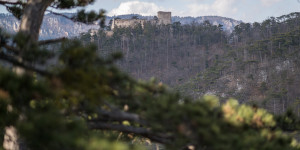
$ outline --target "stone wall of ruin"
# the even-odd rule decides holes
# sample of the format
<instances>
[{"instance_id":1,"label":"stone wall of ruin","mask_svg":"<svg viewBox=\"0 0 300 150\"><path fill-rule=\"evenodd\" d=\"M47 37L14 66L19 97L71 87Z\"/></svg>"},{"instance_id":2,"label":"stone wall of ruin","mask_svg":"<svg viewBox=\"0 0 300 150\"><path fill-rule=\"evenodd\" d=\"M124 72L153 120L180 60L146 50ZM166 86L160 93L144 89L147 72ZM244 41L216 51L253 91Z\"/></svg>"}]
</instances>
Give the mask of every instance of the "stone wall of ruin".
<instances>
[{"instance_id":1,"label":"stone wall of ruin","mask_svg":"<svg viewBox=\"0 0 300 150\"><path fill-rule=\"evenodd\" d=\"M142 26L142 28L147 20L139 19L116 19L118 20L114 20L112 27L112 29L116 27L126 28L127 27L133 27L139 25L137 24L141 24Z\"/></svg>"},{"instance_id":2,"label":"stone wall of ruin","mask_svg":"<svg viewBox=\"0 0 300 150\"><path fill-rule=\"evenodd\" d=\"M171 12L165 12L159 11L158 14L158 20L160 25L163 24L165 25L173 23L171 21Z\"/></svg>"},{"instance_id":3,"label":"stone wall of ruin","mask_svg":"<svg viewBox=\"0 0 300 150\"><path fill-rule=\"evenodd\" d=\"M150 20L140 19L121 19L113 20L113 22L111 28L112 30L117 27L124 28L130 27L134 27L140 24L144 27L144 24L148 22L152 24L165 25L171 24L171 12L164 12L160 11L157 16L158 20L153 20L155 19Z\"/></svg>"}]
</instances>

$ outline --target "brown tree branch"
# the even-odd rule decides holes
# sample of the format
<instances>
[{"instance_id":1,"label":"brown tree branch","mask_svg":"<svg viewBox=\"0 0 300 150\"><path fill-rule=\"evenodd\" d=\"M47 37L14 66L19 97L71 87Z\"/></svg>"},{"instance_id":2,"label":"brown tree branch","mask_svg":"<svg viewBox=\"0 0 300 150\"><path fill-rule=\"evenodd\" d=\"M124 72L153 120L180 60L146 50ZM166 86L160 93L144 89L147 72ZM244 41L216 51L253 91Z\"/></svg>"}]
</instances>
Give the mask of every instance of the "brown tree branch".
<instances>
[{"instance_id":1,"label":"brown tree branch","mask_svg":"<svg viewBox=\"0 0 300 150\"><path fill-rule=\"evenodd\" d=\"M39 45L44 45L51 44L55 43L62 42L68 38L64 37L63 38L53 39L47 40L43 40L38 42Z\"/></svg>"},{"instance_id":2,"label":"brown tree branch","mask_svg":"<svg viewBox=\"0 0 300 150\"><path fill-rule=\"evenodd\" d=\"M131 133L142 136L148 138L153 141L165 144L170 143L172 139L170 136L163 135L159 135L154 133L149 129L138 127L128 126L124 126L119 124L115 124L99 122L88 122L88 125L90 129L105 130L113 130L122 132L127 133Z\"/></svg>"},{"instance_id":3,"label":"brown tree branch","mask_svg":"<svg viewBox=\"0 0 300 150\"><path fill-rule=\"evenodd\" d=\"M14 2L8 1L4 1L0 0L0 5L22 5L23 3L19 1Z\"/></svg>"},{"instance_id":4,"label":"brown tree branch","mask_svg":"<svg viewBox=\"0 0 300 150\"><path fill-rule=\"evenodd\" d=\"M92 24L94 23L84 22L86 21L81 21L76 18L76 16L70 17L66 15L59 13L49 10L45 10L48 12L55 15L63 17L72 21L75 22L86 24Z\"/></svg>"},{"instance_id":5,"label":"brown tree branch","mask_svg":"<svg viewBox=\"0 0 300 150\"><path fill-rule=\"evenodd\" d=\"M12 46L10 46L6 44L4 45L3 46L3 47L12 52L16 54L17 54L21 51ZM1 46L0 45L0 47L1 47Z\"/></svg>"},{"instance_id":6,"label":"brown tree branch","mask_svg":"<svg viewBox=\"0 0 300 150\"><path fill-rule=\"evenodd\" d=\"M37 68L27 65L19 61L15 58L12 56L6 55L5 53L1 52L0 55L0 59L10 63L16 66L18 66L27 70L35 72L43 76L47 76L50 77L54 75L44 70L37 69Z\"/></svg>"},{"instance_id":7,"label":"brown tree branch","mask_svg":"<svg viewBox=\"0 0 300 150\"><path fill-rule=\"evenodd\" d=\"M48 12L55 15L63 17L72 21L76 22L76 20L71 17L68 16L60 13L54 12L50 10L45 10Z\"/></svg>"},{"instance_id":8,"label":"brown tree branch","mask_svg":"<svg viewBox=\"0 0 300 150\"><path fill-rule=\"evenodd\" d=\"M118 110L111 111L99 110L98 111L98 118L90 120L93 121L128 121L138 123L142 125L147 125L147 122L139 117L139 115L122 111Z\"/></svg>"}]
</instances>

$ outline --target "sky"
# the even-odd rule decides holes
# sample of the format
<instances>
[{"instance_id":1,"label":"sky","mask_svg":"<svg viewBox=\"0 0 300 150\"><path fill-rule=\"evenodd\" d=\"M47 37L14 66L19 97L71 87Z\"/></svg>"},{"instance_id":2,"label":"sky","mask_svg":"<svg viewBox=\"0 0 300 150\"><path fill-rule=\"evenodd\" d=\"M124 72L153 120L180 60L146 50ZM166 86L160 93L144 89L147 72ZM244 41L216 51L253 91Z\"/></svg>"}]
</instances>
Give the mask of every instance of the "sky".
<instances>
[{"instance_id":1,"label":"sky","mask_svg":"<svg viewBox=\"0 0 300 150\"><path fill-rule=\"evenodd\" d=\"M107 11L107 15L112 16L116 15L129 14L134 14L149 15L153 16L157 14L158 11L171 11L173 16L191 16L195 17L200 16L220 16L227 17L246 22L261 22L269 17L276 17L293 12L300 12L300 0L97 0L93 5L87 6L88 10L96 10L103 9ZM0 7L0 12L3 13L7 12L4 7Z\"/></svg>"}]
</instances>

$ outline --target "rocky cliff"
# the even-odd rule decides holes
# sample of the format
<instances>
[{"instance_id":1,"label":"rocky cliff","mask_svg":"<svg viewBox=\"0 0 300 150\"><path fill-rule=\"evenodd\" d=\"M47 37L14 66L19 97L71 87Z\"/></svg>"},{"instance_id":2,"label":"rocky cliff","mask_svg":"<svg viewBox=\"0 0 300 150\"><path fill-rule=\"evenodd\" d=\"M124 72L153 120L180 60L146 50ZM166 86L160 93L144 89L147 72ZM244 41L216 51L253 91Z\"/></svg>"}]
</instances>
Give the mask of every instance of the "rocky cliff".
<instances>
[{"instance_id":1,"label":"rocky cliff","mask_svg":"<svg viewBox=\"0 0 300 150\"><path fill-rule=\"evenodd\" d=\"M71 37L78 36L81 32L86 32L90 29L97 29L100 27L97 25L88 25L80 23L76 23L70 20L63 17L50 14L46 14L48 15L45 15L41 30L40 31L40 39L48 39L62 37ZM0 27L5 29L8 32L13 33L17 32L20 25L20 23L16 18L11 15L4 14L0 14ZM73 14L64 14L70 16Z\"/></svg>"},{"instance_id":2,"label":"rocky cliff","mask_svg":"<svg viewBox=\"0 0 300 150\"><path fill-rule=\"evenodd\" d=\"M62 37L72 37L77 36L81 33L86 32L91 29L99 29L99 25L96 24L92 25L87 25L80 23L75 23L63 17L50 14L46 14L44 19L40 33L40 39L48 39ZM212 24L217 25L222 23L224 30L231 32L235 26L242 22L241 21L237 21L233 19L222 17L217 16L213 16L191 17L180 17L176 16L172 18L172 22L181 22L181 24L189 24L194 22L197 23L201 23L205 21L205 20L209 20ZM11 15L5 14L0 14L0 27L11 33L15 33L19 29L20 23L16 18ZM136 15L130 14L132 15L128 15L114 16L123 19L129 19L133 16L137 16L142 19L152 19L154 16L144 16ZM107 16L106 21L106 25L108 25L110 20L114 17ZM72 16L72 13L65 13L65 15Z\"/></svg>"}]
</instances>

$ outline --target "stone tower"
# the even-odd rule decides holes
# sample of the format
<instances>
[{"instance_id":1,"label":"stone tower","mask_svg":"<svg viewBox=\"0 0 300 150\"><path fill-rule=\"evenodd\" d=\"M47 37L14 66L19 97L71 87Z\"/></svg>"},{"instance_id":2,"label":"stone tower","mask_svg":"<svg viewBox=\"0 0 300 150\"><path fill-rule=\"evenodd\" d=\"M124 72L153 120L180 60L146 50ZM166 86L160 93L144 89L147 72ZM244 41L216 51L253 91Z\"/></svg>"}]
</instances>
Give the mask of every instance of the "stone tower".
<instances>
[{"instance_id":1,"label":"stone tower","mask_svg":"<svg viewBox=\"0 0 300 150\"><path fill-rule=\"evenodd\" d=\"M112 19L111 29L112 31L115 27L115 18Z\"/></svg>"},{"instance_id":2,"label":"stone tower","mask_svg":"<svg viewBox=\"0 0 300 150\"><path fill-rule=\"evenodd\" d=\"M162 25L167 25L172 23L171 20L171 12L165 12L159 11L157 16L158 18L158 24L160 25L164 24Z\"/></svg>"}]
</instances>

